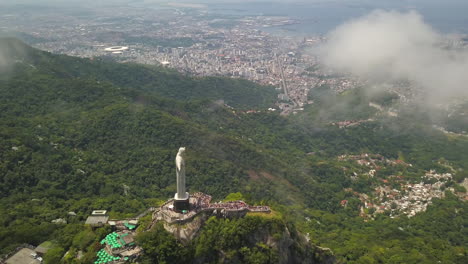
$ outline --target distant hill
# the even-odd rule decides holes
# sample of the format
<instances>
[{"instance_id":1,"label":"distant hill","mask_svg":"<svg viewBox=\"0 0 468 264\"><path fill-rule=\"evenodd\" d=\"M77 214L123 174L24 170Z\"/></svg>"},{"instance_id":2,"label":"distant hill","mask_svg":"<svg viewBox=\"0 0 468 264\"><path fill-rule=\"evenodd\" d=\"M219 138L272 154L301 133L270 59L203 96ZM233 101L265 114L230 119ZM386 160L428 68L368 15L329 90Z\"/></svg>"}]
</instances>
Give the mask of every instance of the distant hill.
<instances>
[{"instance_id":1,"label":"distant hill","mask_svg":"<svg viewBox=\"0 0 468 264\"><path fill-rule=\"evenodd\" d=\"M221 100L233 107L241 109L261 109L273 106L277 97L277 92L273 87L263 86L241 79L231 79L219 77L191 78L169 69L157 66L146 66L127 63L114 63L99 59L84 59L60 55L55 55L35 49L14 38L1 38L0 42L2 55L9 65L13 63L34 66L37 71L43 74L49 74L63 78L82 78L108 82L116 86L130 88L152 92L164 97L182 100L200 99Z\"/></svg>"}]
</instances>

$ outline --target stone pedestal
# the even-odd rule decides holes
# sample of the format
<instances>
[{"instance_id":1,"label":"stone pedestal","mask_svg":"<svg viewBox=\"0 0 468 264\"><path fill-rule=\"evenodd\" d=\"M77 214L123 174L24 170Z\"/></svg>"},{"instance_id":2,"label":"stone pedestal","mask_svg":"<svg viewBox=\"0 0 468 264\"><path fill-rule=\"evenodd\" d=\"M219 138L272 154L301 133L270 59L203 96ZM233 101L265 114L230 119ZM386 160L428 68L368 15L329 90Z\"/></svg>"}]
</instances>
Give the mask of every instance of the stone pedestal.
<instances>
[{"instance_id":1,"label":"stone pedestal","mask_svg":"<svg viewBox=\"0 0 468 264\"><path fill-rule=\"evenodd\" d=\"M187 212L190 208L189 203L189 193L187 192L186 191L182 197L178 195L180 193L176 193L174 197L174 209L177 211L187 210Z\"/></svg>"},{"instance_id":2,"label":"stone pedestal","mask_svg":"<svg viewBox=\"0 0 468 264\"><path fill-rule=\"evenodd\" d=\"M189 211L190 207L189 198L185 199L179 199L175 198L174 201L174 210L180 212L183 210L185 210ZM188 198L188 194L187 192L187 196Z\"/></svg>"}]
</instances>

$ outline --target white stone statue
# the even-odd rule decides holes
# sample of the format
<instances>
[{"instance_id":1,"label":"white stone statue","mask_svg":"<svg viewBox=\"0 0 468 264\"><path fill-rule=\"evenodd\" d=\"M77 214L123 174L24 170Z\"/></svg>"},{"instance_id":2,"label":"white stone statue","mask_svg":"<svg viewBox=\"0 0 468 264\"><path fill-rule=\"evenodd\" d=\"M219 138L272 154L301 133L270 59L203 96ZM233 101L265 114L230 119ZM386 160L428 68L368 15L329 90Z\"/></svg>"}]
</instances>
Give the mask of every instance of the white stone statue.
<instances>
[{"instance_id":1,"label":"white stone statue","mask_svg":"<svg viewBox=\"0 0 468 264\"><path fill-rule=\"evenodd\" d=\"M184 162L185 154L185 147L180 147L179 150L175 160L176 164L177 185L177 192L175 196L176 201L177 200L185 200L189 198L189 194L185 191L185 160Z\"/></svg>"}]
</instances>

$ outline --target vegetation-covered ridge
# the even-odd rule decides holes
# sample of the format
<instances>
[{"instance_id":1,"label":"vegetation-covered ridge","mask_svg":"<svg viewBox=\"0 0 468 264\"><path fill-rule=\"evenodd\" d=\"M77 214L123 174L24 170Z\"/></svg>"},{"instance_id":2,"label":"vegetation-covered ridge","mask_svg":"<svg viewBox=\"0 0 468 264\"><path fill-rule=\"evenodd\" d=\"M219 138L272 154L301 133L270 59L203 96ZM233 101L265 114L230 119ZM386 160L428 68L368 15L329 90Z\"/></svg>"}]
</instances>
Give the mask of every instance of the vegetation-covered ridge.
<instances>
[{"instance_id":1,"label":"vegetation-covered ridge","mask_svg":"<svg viewBox=\"0 0 468 264\"><path fill-rule=\"evenodd\" d=\"M325 263L325 261L334 261L331 251L320 250L311 246L303 235L299 234L293 225L287 224L279 217L258 216L247 216L243 218L226 219L218 218L213 216L207 219L199 230L196 237L186 244L182 244L176 240L172 234L167 233L162 223L157 224L151 231L141 233L136 239L143 248L145 253L141 263Z\"/></svg>"},{"instance_id":2,"label":"vegetation-covered ridge","mask_svg":"<svg viewBox=\"0 0 468 264\"><path fill-rule=\"evenodd\" d=\"M364 94L358 89L342 94L332 94L324 87L311 90L312 105L306 107L304 112L287 118L270 112L246 113L246 109L265 109L275 102L274 89L244 81L219 78L191 78L164 68L76 58L39 51L13 39L0 39L0 226L0 253L7 253L23 242L35 245L51 240L56 247L46 258L46 263L88 263L93 261L101 239L111 231L105 228L93 230L82 224L92 209L107 209L113 218L131 217L172 197L175 190L174 158L180 145L187 147L187 185L190 193L200 191L221 199L232 193L240 192L248 204L267 204L284 215L284 221L293 223L316 244L331 248L341 263L467 263L466 203L449 191L412 218L397 217L389 209L374 215L365 206L366 201L387 203L375 194L375 188L396 188L403 196L406 185L419 183L429 170L453 176L440 188L453 189L458 196L464 189L459 184L467 177L468 161L468 141L465 136L455 136L434 128L428 112L420 106L399 106L398 117L384 114L369 105L370 100L390 109L394 97L385 95L381 99ZM369 168L353 159L341 159L365 154L378 155L399 164L393 165L379 164L372 177ZM366 121L354 126L341 127L335 124L349 119ZM229 252L233 249L223 244L217 252ZM67 219L66 225L50 222L59 218ZM231 236L221 237L219 243L228 243Z\"/></svg>"},{"instance_id":3,"label":"vegetation-covered ridge","mask_svg":"<svg viewBox=\"0 0 468 264\"><path fill-rule=\"evenodd\" d=\"M146 66L127 63L115 63L99 58L91 59L79 58L62 55L57 55L34 49L15 38L1 38L1 52L3 61L0 69L13 71L13 75L18 74L23 74L25 70L29 72L33 70L44 75L51 75L61 78L67 78L93 80L104 82L120 87L132 88L151 92L163 97L181 100L201 99L222 100L228 105L240 109L258 109L272 107L276 100L276 92L274 88L260 85L240 79L233 79L218 77L190 78L168 68L156 66Z\"/></svg>"}]
</instances>

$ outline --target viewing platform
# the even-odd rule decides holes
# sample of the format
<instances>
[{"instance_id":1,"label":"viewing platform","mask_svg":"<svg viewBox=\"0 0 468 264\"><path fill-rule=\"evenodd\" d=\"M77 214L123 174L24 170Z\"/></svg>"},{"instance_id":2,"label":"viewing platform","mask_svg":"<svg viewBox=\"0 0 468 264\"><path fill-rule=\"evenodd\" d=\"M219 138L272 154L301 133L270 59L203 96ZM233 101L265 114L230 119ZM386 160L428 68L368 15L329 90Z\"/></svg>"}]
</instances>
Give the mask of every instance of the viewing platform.
<instances>
[{"instance_id":1,"label":"viewing platform","mask_svg":"<svg viewBox=\"0 0 468 264\"><path fill-rule=\"evenodd\" d=\"M213 214L225 217L242 217L248 212L262 212L267 213L272 212L268 206L252 206L240 200L235 201L211 203L212 196L200 192L189 195L189 209L179 212L174 209L174 199L169 200L165 203L157 210L153 213L153 221L158 221L163 220L170 224L175 223L184 223L189 221L202 212Z\"/></svg>"}]
</instances>

